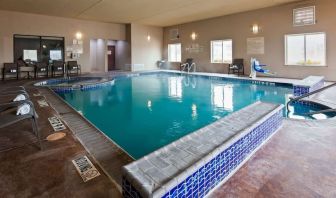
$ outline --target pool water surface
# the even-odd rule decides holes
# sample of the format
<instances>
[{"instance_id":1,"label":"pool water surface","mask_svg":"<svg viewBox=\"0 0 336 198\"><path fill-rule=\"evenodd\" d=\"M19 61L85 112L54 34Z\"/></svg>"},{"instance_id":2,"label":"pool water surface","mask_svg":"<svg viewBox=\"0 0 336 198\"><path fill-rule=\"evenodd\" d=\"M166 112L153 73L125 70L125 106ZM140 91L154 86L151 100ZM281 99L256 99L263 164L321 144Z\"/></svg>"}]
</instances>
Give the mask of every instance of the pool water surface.
<instances>
[{"instance_id":1,"label":"pool water surface","mask_svg":"<svg viewBox=\"0 0 336 198\"><path fill-rule=\"evenodd\" d=\"M275 84L271 85L253 84L246 82L216 79L210 79L206 77L189 75L185 75L170 73L157 73L130 77L122 77L116 78L114 84L94 90L86 91L77 90L67 93L58 93L61 97L89 120L135 159L138 159L186 135L215 121L233 112L241 109L257 101L285 104L292 94L292 87Z\"/></svg>"}]
</instances>

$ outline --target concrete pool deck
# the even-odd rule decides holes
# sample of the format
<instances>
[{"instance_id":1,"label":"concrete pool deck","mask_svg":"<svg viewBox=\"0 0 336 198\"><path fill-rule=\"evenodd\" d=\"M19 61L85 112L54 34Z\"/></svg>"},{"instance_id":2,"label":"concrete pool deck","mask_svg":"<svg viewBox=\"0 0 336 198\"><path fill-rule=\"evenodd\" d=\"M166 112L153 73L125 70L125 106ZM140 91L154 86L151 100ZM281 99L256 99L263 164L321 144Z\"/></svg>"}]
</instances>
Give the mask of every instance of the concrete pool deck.
<instances>
[{"instance_id":1,"label":"concrete pool deck","mask_svg":"<svg viewBox=\"0 0 336 198\"><path fill-rule=\"evenodd\" d=\"M336 161L336 147L334 143L336 139L336 119L315 121L285 120L283 128L265 145L231 178L212 193L209 197L312 197L320 196L327 197L332 197L336 196L335 188L336 176L334 172ZM6 185L0 185L0 197L27 195L40 197L48 195L57 197L61 196L84 197L121 197L118 186L111 176L104 174L87 183L83 183L74 168L69 161L78 154L87 154L93 162L97 157L91 155L95 148L84 147L70 136L73 132L68 131L67 141L62 140L51 144L52 151L40 151L31 145L16 147L0 152L0 157L7 165L0 168L0 177L7 178ZM0 138L10 138L16 142L33 140L28 136L19 136L22 132L21 126L1 131ZM316 95L313 99L335 105L336 91L335 87ZM101 145L100 152L97 148L96 152L101 154L106 162L120 159L126 163L130 158L117 157ZM61 116L65 110L72 114L78 114L72 110L66 109L58 98L48 99L48 93L44 91L39 92L46 95L48 102L55 103L55 108ZM31 84L31 81L9 81L0 85L0 87L27 84ZM297 80L289 79L257 78L261 80L268 80L274 82L293 82ZM120 174L118 170L110 168L106 173L110 172L116 176ZM41 167L46 170L57 169L51 175L49 171L40 171ZM39 120L39 124L43 127L42 123L46 123L42 115ZM90 142L94 144L106 143L106 139L101 139L100 142ZM71 119L67 121L63 120L70 125L73 123ZM42 179L35 182L35 175ZM15 136L11 135L12 132L18 132ZM87 136L88 140L96 136ZM2 146L6 145L7 141L3 141ZM97 168L103 163L95 164ZM26 129L29 135L30 127ZM258 168L258 171L250 171ZM100 169L101 174L104 171Z\"/></svg>"}]
</instances>

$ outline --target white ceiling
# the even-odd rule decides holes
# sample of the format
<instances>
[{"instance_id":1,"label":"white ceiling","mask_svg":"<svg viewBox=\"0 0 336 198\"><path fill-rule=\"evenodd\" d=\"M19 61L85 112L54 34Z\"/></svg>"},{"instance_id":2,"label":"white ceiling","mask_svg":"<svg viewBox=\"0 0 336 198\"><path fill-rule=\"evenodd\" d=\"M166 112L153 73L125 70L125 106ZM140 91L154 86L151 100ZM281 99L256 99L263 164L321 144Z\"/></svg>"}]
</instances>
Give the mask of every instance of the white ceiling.
<instances>
[{"instance_id":1,"label":"white ceiling","mask_svg":"<svg viewBox=\"0 0 336 198\"><path fill-rule=\"evenodd\" d=\"M291 2L299 1L301 0L0 0L0 10L5 10L22 12L56 16L73 18L116 23L139 23L148 25L163 26L169 26L209 18L236 13L268 7L274 6Z\"/></svg>"}]
</instances>

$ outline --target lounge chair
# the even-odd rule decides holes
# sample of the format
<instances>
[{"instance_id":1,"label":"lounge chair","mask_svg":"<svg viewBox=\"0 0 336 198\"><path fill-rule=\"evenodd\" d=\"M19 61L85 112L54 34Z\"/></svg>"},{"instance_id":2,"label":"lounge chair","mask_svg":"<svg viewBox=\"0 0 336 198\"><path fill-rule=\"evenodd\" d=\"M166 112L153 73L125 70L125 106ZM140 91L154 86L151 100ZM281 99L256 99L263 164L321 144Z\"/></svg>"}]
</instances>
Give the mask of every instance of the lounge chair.
<instances>
[{"instance_id":1,"label":"lounge chair","mask_svg":"<svg viewBox=\"0 0 336 198\"><path fill-rule=\"evenodd\" d=\"M240 75L244 75L244 59L234 59L232 63L228 67L228 74L237 74L238 76Z\"/></svg>"},{"instance_id":2,"label":"lounge chair","mask_svg":"<svg viewBox=\"0 0 336 198\"><path fill-rule=\"evenodd\" d=\"M79 64L78 65L77 61L68 61L67 64L67 75L69 76L73 75L77 75L81 74L81 68Z\"/></svg>"},{"instance_id":3,"label":"lounge chair","mask_svg":"<svg viewBox=\"0 0 336 198\"><path fill-rule=\"evenodd\" d=\"M26 92L25 88L22 86L14 86L10 87L2 88L0 90L1 95L3 93L14 93L23 91Z\"/></svg>"},{"instance_id":4,"label":"lounge chair","mask_svg":"<svg viewBox=\"0 0 336 198\"><path fill-rule=\"evenodd\" d=\"M43 149L41 141L41 137L38 129L37 122L37 117L34 106L32 102L28 100L26 100L19 103L0 104L0 109L4 109L0 111L0 128L4 128L15 124L20 122L24 120L30 119L32 122L32 127L33 131L37 137L39 142L39 145L41 150ZM22 104L27 104L31 107L29 113L22 115L16 115L16 113L15 109L16 109Z\"/></svg>"},{"instance_id":5,"label":"lounge chair","mask_svg":"<svg viewBox=\"0 0 336 198\"><path fill-rule=\"evenodd\" d=\"M64 75L64 62L62 61L58 61L54 60L51 67L52 69L52 77L61 76L63 77Z\"/></svg>"},{"instance_id":6,"label":"lounge chair","mask_svg":"<svg viewBox=\"0 0 336 198\"><path fill-rule=\"evenodd\" d=\"M15 63L4 63L4 66L2 70L2 80L5 80L6 76L8 76L8 75L12 77L15 76L16 80L17 79L19 78L19 74L18 65Z\"/></svg>"},{"instance_id":7,"label":"lounge chair","mask_svg":"<svg viewBox=\"0 0 336 198\"><path fill-rule=\"evenodd\" d=\"M39 76L39 74L41 74L45 77L48 77L49 68L47 63L43 62L37 62L35 66L35 78L38 78Z\"/></svg>"},{"instance_id":8,"label":"lounge chair","mask_svg":"<svg viewBox=\"0 0 336 198\"><path fill-rule=\"evenodd\" d=\"M187 69L188 72L190 72L190 71L193 67L194 73L196 70L196 63L194 63L192 58L188 58L188 60L187 58L184 64L183 62L180 66L180 70L183 71Z\"/></svg>"}]
</instances>

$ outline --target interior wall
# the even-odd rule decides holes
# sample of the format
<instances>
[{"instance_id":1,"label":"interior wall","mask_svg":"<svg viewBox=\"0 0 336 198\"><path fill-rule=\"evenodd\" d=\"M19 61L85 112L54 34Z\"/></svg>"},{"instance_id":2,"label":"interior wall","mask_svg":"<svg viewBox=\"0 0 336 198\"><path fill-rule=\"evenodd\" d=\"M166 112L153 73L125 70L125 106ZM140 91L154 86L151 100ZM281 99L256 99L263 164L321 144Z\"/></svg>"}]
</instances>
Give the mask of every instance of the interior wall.
<instances>
[{"instance_id":1,"label":"interior wall","mask_svg":"<svg viewBox=\"0 0 336 198\"><path fill-rule=\"evenodd\" d=\"M94 66L89 64L90 62L90 40L99 38L108 40L125 40L125 25L121 24L106 23L89 21L65 18L32 14L4 11L0 11L0 68L2 68L4 62L13 62L13 34L35 35L50 36L56 36L65 37L65 46L72 45L72 41L75 37L76 32L81 32L83 35L83 48L84 52L81 56L78 61L82 66L82 72L91 72ZM65 60L69 60L68 56Z\"/></svg>"},{"instance_id":2,"label":"interior wall","mask_svg":"<svg viewBox=\"0 0 336 198\"><path fill-rule=\"evenodd\" d=\"M159 27L150 26L137 24L131 24L131 54L133 69L136 70L146 70L157 69L157 61L162 60L163 38L163 28ZM148 35L150 36L150 40L147 39Z\"/></svg>"},{"instance_id":3,"label":"interior wall","mask_svg":"<svg viewBox=\"0 0 336 198\"><path fill-rule=\"evenodd\" d=\"M127 71L131 69L126 66L131 64L131 49L130 45L128 41L116 41L116 50L115 54L116 58L116 69L120 70L124 70Z\"/></svg>"},{"instance_id":4,"label":"interior wall","mask_svg":"<svg viewBox=\"0 0 336 198\"><path fill-rule=\"evenodd\" d=\"M299 78L303 78L309 75L323 75L329 80L336 80L336 42L336 28L335 24L336 12L335 13L336 4L335 0L313 0L297 3L293 3L275 7L268 8L226 16L189 23L171 27L164 28L164 46L163 55L166 60L168 55L167 48L168 43L182 43L182 61L189 57L193 58L198 66L198 71L227 73L227 65L221 64L210 64L210 41L218 39L233 39L233 54L234 58L245 58L245 71L248 75L250 71L250 65L249 61L252 55L247 55L247 38L256 37L265 37L265 54L256 56L263 63L268 64L268 67L271 71L276 72L278 77ZM284 34L306 33L310 32L326 32L327 36L327 67L299 66L285 66ZM317 23L314 25L297 27L293 27L293 20L292 16L293 8L314 5L316 6L316 15ZM197 53L192 53L186 52L185 48L190 46L192 43L196 43L203 46L203 52ZM169 38L169 30L173 28L178 28L180 36L178 40L172 42ZM250 30L251 26L256 23L263 29L258 35L254 35ZM196 32L198 37L194 42L190 39L191 32ZM176 64L170 64L170 68L175 69L179 66Z\"/></svg>"}]
</instances>

